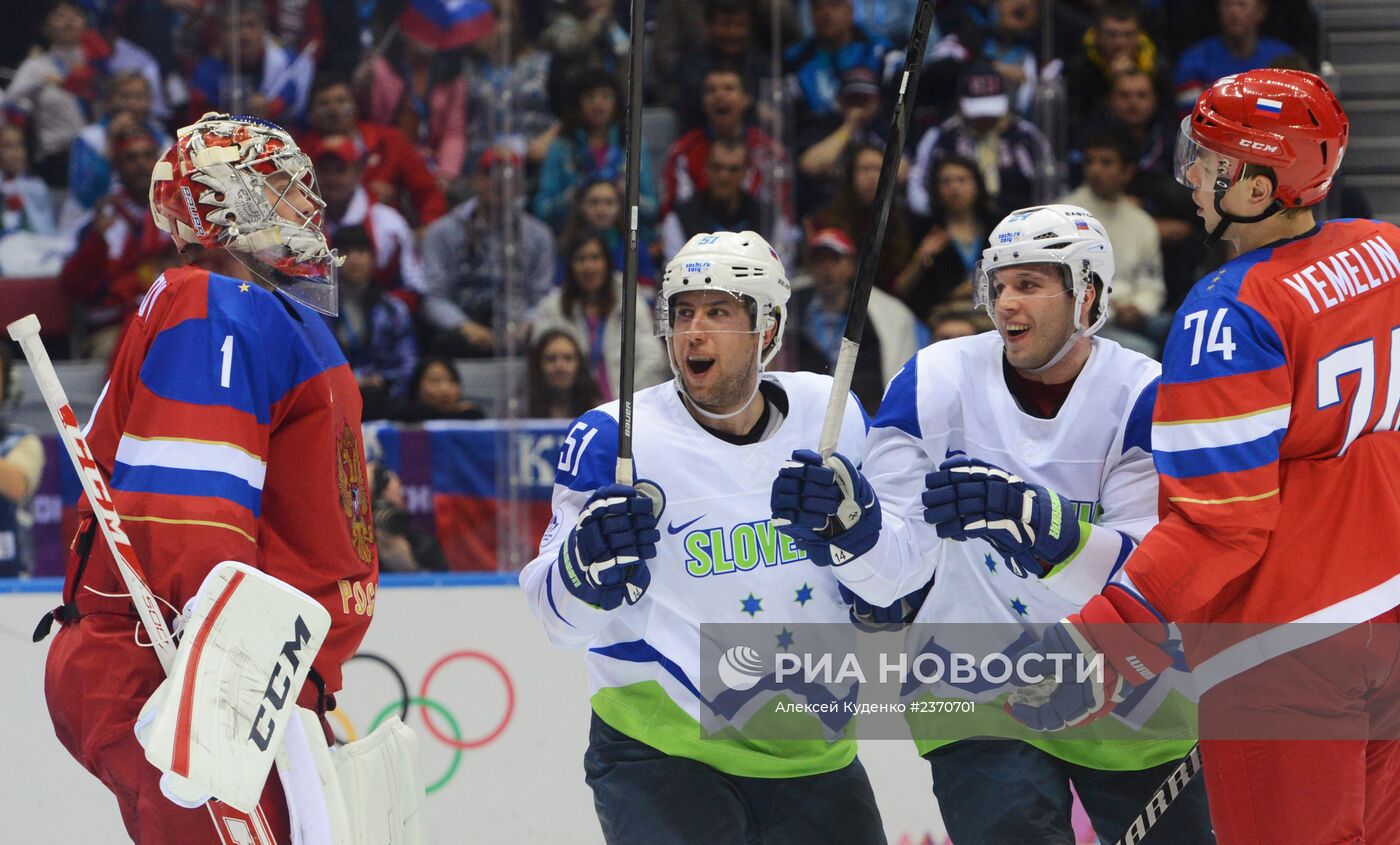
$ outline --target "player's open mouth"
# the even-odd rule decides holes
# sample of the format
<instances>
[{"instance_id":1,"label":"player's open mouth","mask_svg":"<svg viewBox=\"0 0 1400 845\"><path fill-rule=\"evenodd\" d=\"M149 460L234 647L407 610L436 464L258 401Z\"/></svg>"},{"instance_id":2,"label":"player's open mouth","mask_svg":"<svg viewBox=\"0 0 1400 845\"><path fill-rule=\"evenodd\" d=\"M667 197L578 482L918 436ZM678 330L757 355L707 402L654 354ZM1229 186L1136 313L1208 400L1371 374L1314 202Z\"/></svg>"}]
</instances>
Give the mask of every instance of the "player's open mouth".
<instances>
[{"instance_id":1,"label":"player's open mouth","mask_svg":"<svg viewBox=\"0 0 1400 845\"><path fill-rule=\"evenodd\" d=\"M1005 328L1005 333L1008 340L1015 339L1020 337L1030 330L1030 326L1022 323L1008 323Z\"/></svg>"},{"instance_id":2,"label":"player's open mouth","mask_svg":"<svg viewBox=\"0 0 1400 845\"><path fill-rule=\"evenodd\" d=\"M700 356L688 356L685 363L687 368L693 375L702 376L712 368L716 359Z\"/></svg>"}]
</instances>

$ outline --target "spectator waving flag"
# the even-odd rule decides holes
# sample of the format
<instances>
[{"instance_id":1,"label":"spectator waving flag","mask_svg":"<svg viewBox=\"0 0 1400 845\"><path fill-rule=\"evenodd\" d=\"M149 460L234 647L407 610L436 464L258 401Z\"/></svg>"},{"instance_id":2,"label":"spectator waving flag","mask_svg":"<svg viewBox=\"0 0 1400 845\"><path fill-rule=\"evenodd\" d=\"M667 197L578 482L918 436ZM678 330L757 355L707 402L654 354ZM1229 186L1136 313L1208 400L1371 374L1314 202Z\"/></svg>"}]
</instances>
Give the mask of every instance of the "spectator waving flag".
<instances>
[{"instance_id":1,"label":"spectator waving flag","mask_svg":"<svg viewBox=\"0 0 1400 845\"><path fill-rule=\"evenodd\" d=\"M400 28L405 35L423 44L442 50L456 49L472 43L488 33L494 22L492 7L486 0L410 0L399 21Z\"/></svg>"}]
</instances>

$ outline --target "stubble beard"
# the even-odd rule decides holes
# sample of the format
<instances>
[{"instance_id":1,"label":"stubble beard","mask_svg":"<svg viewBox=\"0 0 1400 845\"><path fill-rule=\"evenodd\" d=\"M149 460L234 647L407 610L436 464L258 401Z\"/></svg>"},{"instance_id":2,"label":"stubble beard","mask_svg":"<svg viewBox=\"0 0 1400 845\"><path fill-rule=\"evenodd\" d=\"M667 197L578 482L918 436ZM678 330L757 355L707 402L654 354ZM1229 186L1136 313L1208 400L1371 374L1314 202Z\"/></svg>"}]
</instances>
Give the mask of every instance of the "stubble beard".
<instances>
[{"instance_id":1,"label":"stubble beard","mask_svg":"<svg viewBox=\"0 0 1400 845\"><path fill-rule=\"evenodd\" d=\"M691 401L700 408L711 413L723 414L741 410L741 405L751 398L757 376L757 362L755 358L749 357L742 371L721 377L706 391L709 395L700 395L693 386L686 384Z\"/></svg>"}]
</instances>

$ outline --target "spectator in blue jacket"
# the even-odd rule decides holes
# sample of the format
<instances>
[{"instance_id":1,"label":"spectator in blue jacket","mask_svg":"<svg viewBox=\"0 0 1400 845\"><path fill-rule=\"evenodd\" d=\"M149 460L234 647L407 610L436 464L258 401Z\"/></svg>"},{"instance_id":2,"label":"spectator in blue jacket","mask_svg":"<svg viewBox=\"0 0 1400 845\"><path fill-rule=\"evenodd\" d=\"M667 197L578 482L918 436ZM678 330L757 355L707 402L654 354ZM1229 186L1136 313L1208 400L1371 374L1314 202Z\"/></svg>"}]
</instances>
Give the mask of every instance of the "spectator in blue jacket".
<instances>
[{"instance_id":1,"label":"spectator in blue jacket","mask_svg":"<svg viewBox=\"0 0 1400 845\"><path fill-rule=\"evenodd\" d=\"M811 11L813 34L789 48L784 55L785 70L792 79L797 93L799 134L804 120L839 115L841 110L838 100L842 76L851 68L864 67L875 73L877 79L881 78L885 54L891 45L885 39L872 35L854 22L853 0L812 0Z\"/></svg>"},{"instance_id":2,"label":"spectator in blue jacket","mask_svg":"<svg viewBox=\"0 0 1400 845\"><path fill-rule=\"evenodd\" d=\"M345 259L339 274L339 314L327 319L359 384L364 402L364 420L387 418L407 400L409 383L418 361L419 355L412 317L403 301L387 295L373 281L375 270L374 246L367 230L361 226L347 226L335 233L334 246Z\"/></svg>"},{"instance_id":3,"label":"spectator in blue jacket","mask_svg":"<svg viewBox=\"0 0 1400 845\"><path fill-rule=\"evenodd\" d=\"M114 73L103 82L103 116L83 129L72 142L68 160L69 196L62 215L70 221L94 207L98 201L110 193L114 184L110 146L112 141L134 128L143 128L154 137L161 150L174 142L153 114L153 100L150 80L138 70L122 70Z\"/></svg>"},{"instance_id":4,"label":"spectator in blue jacket","mask_svg":"<svg viewBox=\"0 0 1400 845\"><path fill-rule=\"evenodd\" d=\"M1201 92L1222 77L1268 66L1275 59L1296 51L1293 47L1280 40L1260 35L1260 30L1268 10L1268 0L1220 0L1219 7L1220 34L1199 41L1181 55L1174 78L1178 108L1182 116L1190 112Z\"/></svg>"},{"instance_id":5,"label":"spectator in blue jacket","mask_svg":"<svg viewBox=\"0 0 1400 845\"><path fill-rule=\"evenodd\" d=\"M300 126L308 108L313 70L313 59L308 51L297 54L283 46L268 32L269 10L266 0L243 0L238 19L239 67L234 69L226 58L210 56L195 66L191 80L192 111L196 116L206 110L229 110L237 106L239 111L287 126ZM241 100L237 105L233 101L235 74L238 78Z\"/></svg>"},{"instance_id":6,"label":"spectator in blue jacket","mask_svg":"<svg viewBox=\"0 0 1400 845\"><path fill-rule=\"evenodd\" d=\"M561 230L574 204L577 190L588 180L597 178L620 181L625 177L626 154L621 123L623 96L616 78L602 69L579 72L573 87L574 99L563 118L561 131L548 148L539 176L539 182L532 209L536 217L545 221L557 232ZM640 219L646 235L655 224L658 206L656 189L648 162L647 152L643 144L640 174Z\"/></svg>"}]
</instances>

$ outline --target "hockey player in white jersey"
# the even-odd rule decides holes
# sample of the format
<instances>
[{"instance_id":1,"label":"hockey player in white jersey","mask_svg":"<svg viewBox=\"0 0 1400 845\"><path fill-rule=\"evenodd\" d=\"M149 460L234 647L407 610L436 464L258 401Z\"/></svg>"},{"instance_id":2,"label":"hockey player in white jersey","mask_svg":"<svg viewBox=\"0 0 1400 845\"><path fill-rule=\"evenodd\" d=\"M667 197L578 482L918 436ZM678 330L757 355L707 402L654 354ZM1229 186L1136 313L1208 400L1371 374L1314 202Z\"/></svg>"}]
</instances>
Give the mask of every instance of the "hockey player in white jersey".
<instances>
[{"instance_id":1,"label":"hockey player in white jersey","mask_svg":"<svg viewBox=\"0 0 1400 845\"><path fill-rule=\"evenodd\" d=\"M1106 323L1113 268L1112 248L1100 222L1084 209L1060 204L1011 213L993 232L979 268L976 296L995 322L997 332L944 341L922 349L891 381L871 430L863 469L842 485L825 484L815 473L815 454L798 452L773 485L774 517L814 559L825 556L855 599L854 613L884 621L919 621L911 636L946 623L999 623L958 632L988 653L1013 653L1032 643L1039 630L1077 608L1114 576L1135 544L1155 524L1157 486L1149 438L1159 364L1094 334ZM973 718L909 717L920 753L929 760L942 817L955 843L1075 842L1070 815L1072 782L1103 841L1116 841L1190 746L1189 741L1043 741L1020 729L994 702L1011 690L990 688ZM1176 800L1146 841L1164 844L1213 842L1204 792L1199 780ZM840 504L867 503L859 519L834 537L821 527ZM847 492L861 487L861 472L878 495L872 502ZM1190 706L1179 694L1151 706ZM861 524L883 513L872 532ZM850 470L848 461L828 465Z\"/></svg>"},{"instance_id":2,"label":"hockey player in white jersey","mask_svg":"<svg viewBox=\"0 0 1400 845\"><path fill-rule=\"evenodd\" d=\"M749 231L695 235L667 266L657 299L657 329L664 336L674 379L635 395L633 454L637 476L662 490L663 508L633 488L612 484L618 432L616 401L587 412L570 427L559 457L550 526L520 580L530 606L555 646L585 649L593 715L584 771L607 842L766 843L884 843L876 802L851 738L771 742L730 731L722 738L707 737L705 725L712 703L701 690L701 623L768 623L774 635L799 622L844 622L848 616L831 569L818 568L768 520L769 482L794 448L817 440L832 382L819 374L762 372L780 345L789 285L781 260L762 237ZM857 462L863 454L868 420L851 398L838 445Z\"/></svg>"}]
</instances>

